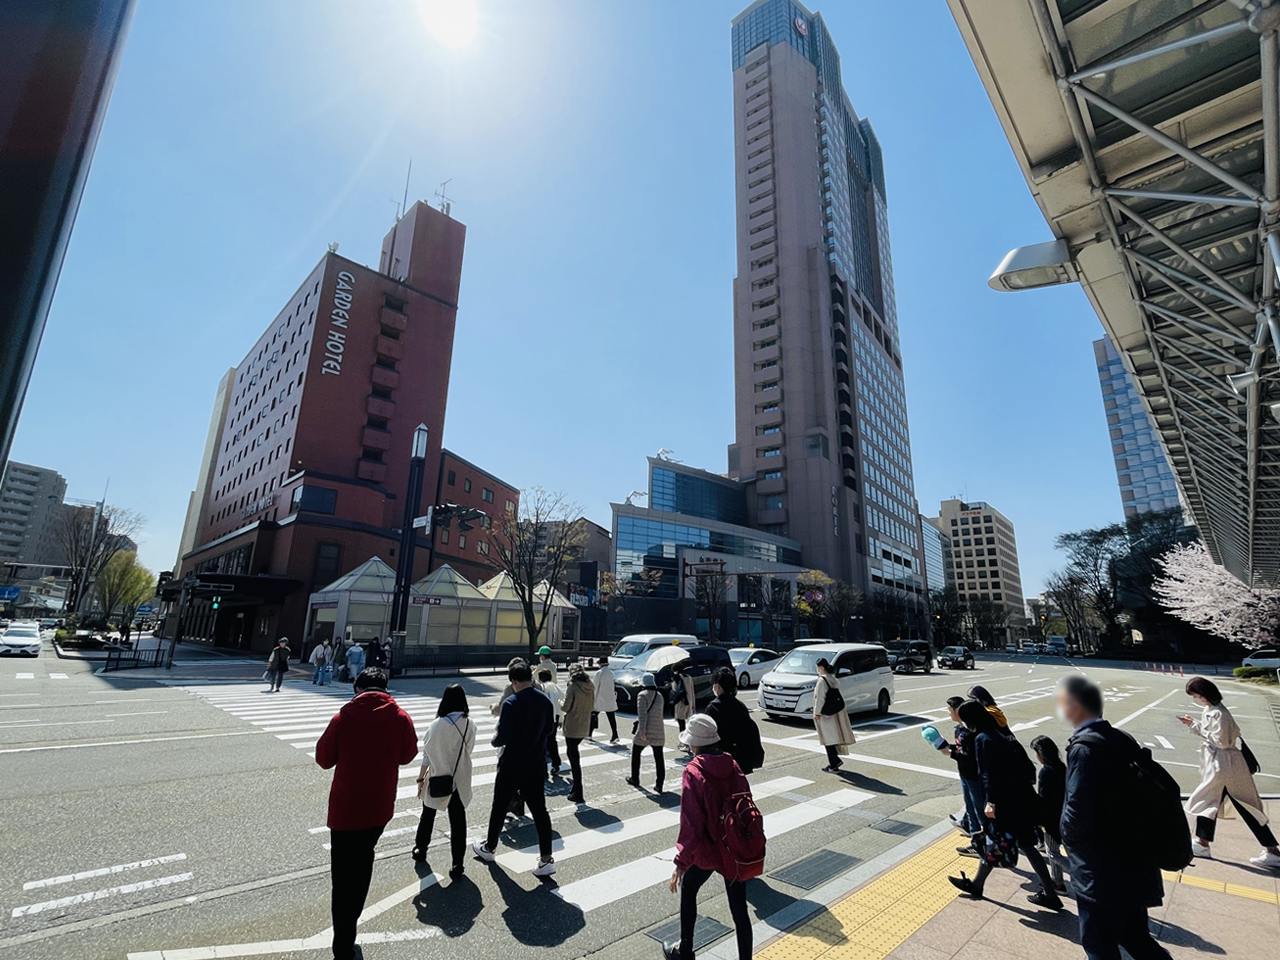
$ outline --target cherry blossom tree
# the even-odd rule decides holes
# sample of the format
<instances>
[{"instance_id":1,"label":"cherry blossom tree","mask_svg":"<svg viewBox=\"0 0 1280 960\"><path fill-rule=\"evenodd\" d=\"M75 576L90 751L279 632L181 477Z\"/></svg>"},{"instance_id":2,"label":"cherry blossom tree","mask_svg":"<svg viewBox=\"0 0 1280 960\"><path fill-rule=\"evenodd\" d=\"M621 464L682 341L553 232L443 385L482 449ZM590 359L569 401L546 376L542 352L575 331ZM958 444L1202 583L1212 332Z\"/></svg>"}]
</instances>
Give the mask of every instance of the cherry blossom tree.
<instances>
[{"instance_id":1,"label":"cherry blossom tree","mask_svg":"<svg viewBox=\"0 0 1280 960\"><path fill-rule=\"evenodd\" d=\"M1280 591L1269 589L1259 590L1251 589L1224 568L1215 563L1201 542L1175 546L1161 557L1158 564L1162 571L1153 584L1154 594L1168 612L1193 626L1224 639L1239 641L1251 648L1273 643L1280 625Z\"/></svg>"}]
</instances>

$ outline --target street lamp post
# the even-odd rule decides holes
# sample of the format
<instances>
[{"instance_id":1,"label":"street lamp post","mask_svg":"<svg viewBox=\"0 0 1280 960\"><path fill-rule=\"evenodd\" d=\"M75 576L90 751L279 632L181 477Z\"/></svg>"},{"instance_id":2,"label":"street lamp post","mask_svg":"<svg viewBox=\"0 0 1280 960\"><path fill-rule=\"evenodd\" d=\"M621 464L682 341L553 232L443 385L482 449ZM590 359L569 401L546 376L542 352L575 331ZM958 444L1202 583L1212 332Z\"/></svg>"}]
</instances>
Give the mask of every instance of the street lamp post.
<instances>
[{"instance_id":1,"label":"street lamp post","mask_svg":"<svg viewBox=\"0 0 1280 960\"><path fill-rule=\"evenodd\" d=\"M416 534L414 523L421 500L429 432L426 425L420 423L413 435L410 466L405 507L402 524L390 626L393 634L403 635L406 627Z\"/></svg>"}]
</instances>

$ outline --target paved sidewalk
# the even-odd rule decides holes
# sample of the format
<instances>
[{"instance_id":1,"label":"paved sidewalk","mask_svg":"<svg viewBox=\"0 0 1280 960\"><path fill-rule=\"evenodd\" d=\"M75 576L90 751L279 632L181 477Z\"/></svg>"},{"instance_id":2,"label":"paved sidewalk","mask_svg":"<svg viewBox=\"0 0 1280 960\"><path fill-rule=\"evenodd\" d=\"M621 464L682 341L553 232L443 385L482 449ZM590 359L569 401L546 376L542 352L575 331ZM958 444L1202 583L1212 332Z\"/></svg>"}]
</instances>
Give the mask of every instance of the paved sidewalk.
<instances>
[{"instance_id":1,"label":"paved sidewalk","mask_svg":"<svg viewBox=\"0 0 1280 960\"><path fill-rule=\"evenodd\" d=\"M756 945L756 957L770 960L1081 960L1075 904L1059 913L1036 909L1025 898L1037 885L1029 870L993 872L986 885L986 900L976 901L959 895L945 878L960 869L972 873L977 861L956 856L960 833L943 837L786 932ZM1260 851L1255 840L1237 816L1220 821L1211 860L1197 860L1180 874L1166 874L1164 905L1151 911L1152 932L1176 959L1207 954L1247 960L1275 957L1280 938L1280 872L1257 869L1247 859ZM1280 801L1267 801L1268 813L1274 823L1280 816Z\"/></svg>"}]
</instances>

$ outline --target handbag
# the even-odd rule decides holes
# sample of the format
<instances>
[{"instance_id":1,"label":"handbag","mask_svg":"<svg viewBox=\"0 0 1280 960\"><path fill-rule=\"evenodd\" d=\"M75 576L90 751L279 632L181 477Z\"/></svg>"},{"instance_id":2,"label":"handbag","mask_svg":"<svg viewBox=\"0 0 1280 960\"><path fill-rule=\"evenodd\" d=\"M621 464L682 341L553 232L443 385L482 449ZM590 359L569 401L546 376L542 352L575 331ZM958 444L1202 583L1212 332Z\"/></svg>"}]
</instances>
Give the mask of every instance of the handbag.
<instances>
[{"instance_id":1,"label":"handbag","mask_svg":"<svg viewBox=\"0 0 1280 960\"><path fill-rule=\"evenodd\" d=\"M429 776L427 780L426 787L427 795L431 798L436 799L448 797L454 792L454 784L456 772L460 763L461 757L466 748L465 733L459 731L462 737L462 741L453 772L448 775ZM451 723L457 731L457 724L450 719Z\"/></svg>"},{"instance_id":2,"label":"handbag","mask_svg":"<svg viewBox=\"0 0 1280 960\"><path fill-rule=\"evenodd\" d=\"M824 678L822 682L827 684L827 692L823 704L821 712L823 716L835 716L846 709L846 704L838 682L834 684L828 683Z\"/></svg>"},{"instance_id":3,"label":"handbag","mask_svg":"<svg viewBox=\"0 0 1280 960\"><path fill-rule=\"evenodd\" d=\"M1249 771L1251 775L1257 775L1260 771L1260 765L1256 757L1242 736L1240 742L1240 749Z\"/></svg>"},{"instance_id":4,"label":"handbag","mask_svg":"<svg viewBox=\"0 0 1280 960\"><path fill-rule=\"evenodd\" d=\"M1013 870L1018 864L1019 851L1016 839L993 824L990 830L978 835L981 839L981 846L975 837L975 845L979 850L982 859L993 867L1001 867Z\"/></svg>"}]
</instances>

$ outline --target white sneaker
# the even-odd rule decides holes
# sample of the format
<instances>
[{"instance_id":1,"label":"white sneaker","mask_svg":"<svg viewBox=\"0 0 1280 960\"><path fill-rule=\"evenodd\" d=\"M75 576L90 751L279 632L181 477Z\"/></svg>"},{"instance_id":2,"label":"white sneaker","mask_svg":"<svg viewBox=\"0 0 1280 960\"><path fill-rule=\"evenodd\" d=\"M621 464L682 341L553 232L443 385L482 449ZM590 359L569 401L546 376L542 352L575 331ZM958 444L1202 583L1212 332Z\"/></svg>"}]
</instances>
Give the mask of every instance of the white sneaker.
<instances>
[{"instance_id":1,"label":"white sneaker","mask_svg":"<svg viewBox=\"0 0 1280 960\"><path fill-rule=\"evenodd\" d=\"M1200 858L1210 858L1210 848L1209 844L1203 842L1197 838L1193 838L1192 847L1193 857Z\"/></svg>"},{"instance_id":2,"label":"white sneaker","mask_svg":"<svg viewBox=\"0 0 1280 960\"><path fill-rule=\"evenodd\" d=\"M1257 866L1274 869L1280 869L1280 857L1264 848L1258 856L1251 858L1249 862Z\"/></svg>"},{"instance_id":3,"label":"white sneaker","mask_svg":"<svg viewBox=\"0 0 1280 960\"><path fill-rule=\"evenodd\" d=\"M471 847L474 854L480 859L491 864L496 861L496 856L495 852L488 849L484 841L480 839L472 840Z\"/></svg>"},{"instance_id":4,"label":"white sneaker","mask_svg":"<svg viewBox=\"0 0 1280 960\"><path fill-rule=\"evenodd\" d=\"M556 872L556 866L553 859L540 860L532 872L534 876L541 877L550 876Z\"/></svg>"}]
</instances>

